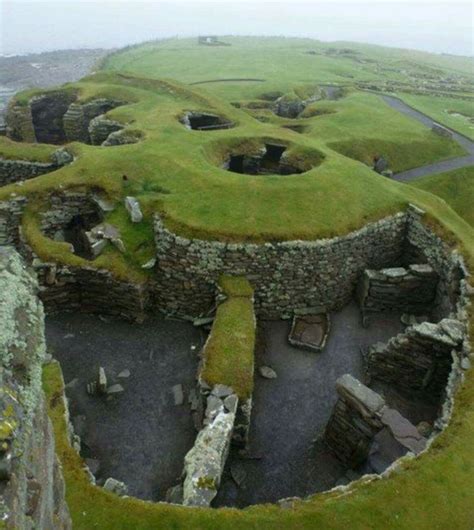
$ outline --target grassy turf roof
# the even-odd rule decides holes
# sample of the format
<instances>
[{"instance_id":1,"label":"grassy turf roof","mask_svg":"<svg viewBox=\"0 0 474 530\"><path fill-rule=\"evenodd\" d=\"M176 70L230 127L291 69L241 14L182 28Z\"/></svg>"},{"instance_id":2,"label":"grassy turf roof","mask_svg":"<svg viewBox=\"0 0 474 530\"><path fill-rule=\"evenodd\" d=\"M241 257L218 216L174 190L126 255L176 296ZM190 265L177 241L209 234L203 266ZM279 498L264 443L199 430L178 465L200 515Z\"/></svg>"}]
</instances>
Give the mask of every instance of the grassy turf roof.
<instances>
[{"instance_id":1,"label":"grassy turf roof","mask_svg":"<svg viewBox=\"0 0 474 530\"><path fill-rule=\"evenodd\" d=\"M127 251L124 256L110 249L106 260L99 258L97 264L104 264L118 275L144 276L141 267L153 253L153 240L150 236L153 212L160 212L168 228L188 237L234 241L251 241L313 239L343 234L403 208L410 202L416 202L438 218L444 206L433 197L375 174L369 167L353 158L366 162L376 153L386 153L393 169L403 169L458 155L462 152L457 144L434 134L416 122L391 109L376 95L356 91L337 101L322 101L318 106L335 112L301 120L309 130L303 135L282 127L290 121L272 115L270 123L259 122L246 112L196 87L191 88L175 82L138 78L125 74L103 72L73 84L82 102L98 97L111 97L129 102L109 112L107 116L127 124L127 128L141 131L144 137L136 144L113 147L103 147L72 143L67 147L76 157L74 163L57 171L25 182L21 189L21 195L46 198L54 190L78 187L100 189L117 203L117 211L110 214L109 220L117 225L124 235ZM270 140L287 143L289 155L309 162L316 157L318 161L314 168L300 175L280 176L253 176L231 173L220 168L226 153L238 146L256 146ZM188 130L178 121L186 110L203 110L217 113L236 123L233 129L206 132ZM65 247L41 238L30 218L30 243L45 260L49 257L68 263L79 258L69 255ZM135 195L141 203L145 216L144 225L131 225L121 204L125 195ZM0 199L7 199L11 193L20 193L16 184L0 188ZM11 153L12 142L0 137L0 155ZM30 157L50 148L33 144ZM30 145L20 143L22 153L29 153Z\"/></svg>"},{"instance_id":2,"label":"grassy turf roof","mask_svg":"<svg viewBox=\"0 0 474 530\"><path fill-rule=\"evenodd\" d=\"M254 357L256 322L253 307L253 291L248 281L244 278L224 276L220 280L220 287L228 299L219 305L210 335L204 347L202 356L204 362L201 377L208 385L224 384L231 387L242 400L251 396L253 391Z\"/></svg>"}]
</instances>

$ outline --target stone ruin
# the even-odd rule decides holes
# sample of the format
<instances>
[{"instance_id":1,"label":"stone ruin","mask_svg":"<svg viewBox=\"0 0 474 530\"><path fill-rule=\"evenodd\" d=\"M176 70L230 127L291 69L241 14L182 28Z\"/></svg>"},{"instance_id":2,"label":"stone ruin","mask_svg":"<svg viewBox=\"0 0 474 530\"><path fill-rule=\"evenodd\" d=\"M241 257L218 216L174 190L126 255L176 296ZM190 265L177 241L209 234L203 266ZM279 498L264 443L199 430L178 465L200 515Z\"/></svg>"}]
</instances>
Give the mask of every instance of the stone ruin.
<instances>
[{"instance_id":1,"label":"stone ruin","mask_svg":"<svg viewBox=\"0 0 474 530\"><path fill-rule=\"evenodd\" d=\"M216 289L205 290L225 271L250 276L255 289L255 310L260 317L280 318L296 315L303 319L315 312L316 307L332 311L344 306L356 292L364 321L373 312L401 312L414 316L426 316L430 321L420 323L409 319L407 329L386 343L371 345L366 354L367 378L359 382L347 375L340 379L336 389L339 397L323 438L334 453L346 466L367 472L381 472L401 455L420 453L446 424L451 410L453 393L464 369L469 366L466 320L467 272L460 258L420 221L424 213L415 207L340 238L314 242L292 242L258 245L186 240L167 231L157 218L155 225L157 256L152 283L140 286L115 279L109 272L92 267L74 267L44 262L31 252L18 229L26 199L16 198L0 205L0 242L18 246L37 273L41 288L40 295L48 312L78 310L140 320L148 310L164 309L170 314L204 315L216 301ZM183 481L170 495L173 500L191 506L208 506L216 496L231 441L247 444L251 403L239 403L231 388L207 388L200 396L202 424L195 445L185 458ZM76 215L97 215L105 201L81 192L69 192L52 198L50 211L43 212L41 223L44 233L54 238ZM389 385L404 395L433 403L444 410L430 434L415 426L394 407L388 398L368 387L374 383ZM401 262L410 246L417 249L409 266L387 267ZM191 288L181 286L182 278L192 278ZM323 333L316 342L321 348ZM278 270L278 284L272 272ZM317 288L311 290L310 277ZM14 266L20 277L22 268ZM327 335L329 325L323 327Z\"/></svg>"},{"instance_id":2,"label":"stone ruin","mask_svg":"<svg viewBox=\"0 0 474 530\"><path fill-rule=\"evenodd\" d=\"M234 123L226 119L215 114L194 111L190 111L183 116L180 121L187 128L192 130L207 131L224 129L228 129L234 127Z\"/></svg>"},{"instance_id":3,"label":"stone ruin","mask_svg":"<svg viewBox=\"0 0 474 530\"><path fill-rule=\"evenodd\" d=\"M254 154L232 153L224 163L223 168L231 172L252 175L268 175L275 174L284 175L299 174L304 172L304 170L288 160L286 154L287 146L283 144L269 143L265 143L264 147Z\"/></svg>"},{"instance_id":4,"label":"stone ruin","mask_svg":"<svg viewBox=\"0 0 474 530\"><path fill-rule=\"evenodd\" d=\"M125 125L106 116L109 111L126 104L125 101L103 98L98 98L84 102L77 101L77 93L66 90L58 90L32 97L26 105L13 102L8 108L6 119L6 135L13 140L17 141L45 143L50 144L63 144L76 141L88 144L109 146L127 143L134 143L139 140L139 136L123 130Z\"/></svg>"}]
</instances>

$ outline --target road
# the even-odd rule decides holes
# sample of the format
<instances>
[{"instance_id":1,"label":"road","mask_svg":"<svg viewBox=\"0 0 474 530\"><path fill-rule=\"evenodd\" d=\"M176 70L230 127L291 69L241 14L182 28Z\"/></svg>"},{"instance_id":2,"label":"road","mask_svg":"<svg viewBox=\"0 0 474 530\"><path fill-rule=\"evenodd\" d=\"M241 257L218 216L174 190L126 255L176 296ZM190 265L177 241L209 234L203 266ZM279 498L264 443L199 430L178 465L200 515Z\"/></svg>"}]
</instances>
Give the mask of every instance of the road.
<instances>
[{"instance_id":1,"label":"road","mask_svg":"<svg viewBox=\"0 0 474 530\"><path fill-rule=\"evenodd\" d=\"M421 177L474 165L474 142L453 130L448 128L452 133L453 140L463 147L468 154L463 156L450 159L423 166L398 173L393 176L393 180L404 181L409 181ZM382 95L381 98L392 108L416 120L430 128L432 127L434 120L426 115L414 109L396 97Z\"/></svg>"}]
</instances>

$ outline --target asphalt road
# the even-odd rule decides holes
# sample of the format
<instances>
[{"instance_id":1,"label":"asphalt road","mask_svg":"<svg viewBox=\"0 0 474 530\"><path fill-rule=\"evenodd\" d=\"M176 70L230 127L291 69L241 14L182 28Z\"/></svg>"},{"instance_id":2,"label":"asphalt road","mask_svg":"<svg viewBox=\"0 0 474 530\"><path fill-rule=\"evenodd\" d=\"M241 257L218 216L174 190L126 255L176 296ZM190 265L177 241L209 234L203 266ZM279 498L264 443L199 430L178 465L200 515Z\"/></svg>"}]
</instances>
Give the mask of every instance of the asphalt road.
<instances>
[{"instance_id":1,"label":"asphalt road","mask_svg":"<svg viewBox=\"0 0 474 530\"><path fill-rule=\"evenodd\" d=\"M449 129L452 133L452 138L467 151L467 155L446 160L401 172L394 175L392 179L400 181L409 181L421 177L474 165L474 142L451 129ZM431 128L434 122L430 117L414 109L396 97L382 95L381 98L392 108L418 121L427 127Z\"/></svg>"}]
</instances>

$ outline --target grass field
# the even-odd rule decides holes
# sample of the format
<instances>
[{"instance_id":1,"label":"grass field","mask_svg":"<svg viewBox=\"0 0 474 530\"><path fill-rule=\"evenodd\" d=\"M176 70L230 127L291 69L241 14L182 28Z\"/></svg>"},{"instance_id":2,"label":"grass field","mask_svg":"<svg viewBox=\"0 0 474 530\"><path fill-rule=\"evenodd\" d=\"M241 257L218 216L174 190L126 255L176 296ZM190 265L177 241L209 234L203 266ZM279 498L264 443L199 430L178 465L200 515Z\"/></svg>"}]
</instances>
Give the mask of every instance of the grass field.
<instances>
[{"instance_id":1,"label":"grass field","mask_svg":"<svg viewBox=\"0 0 474 530\"><path fill-rule=\"evenodd\" d=\"M439 97L435 98L431 97L399 93L396 95L408 104L426 114L438 122L459 132L474 140L474 100L466 100L453 98Z\"/></svg>"},{"instance_id":2,"label":"grass field","mask_svg":"<svg viewBox=\"0 0 474 530\"><path fill-rule=\"evenodd\" d=\"M440 197L448 203L450 207L460 215L467 222L474 227L474 166L466 168L455 170L437 175L430 176L419 179L411 183L412 186L432 193Z\"/></svg>"},{"instance_id":3,"label":"grass field","mask_svg":"<svg viewBox=\"0 0 474 530\"><path fill-rule=\"evenodd\" d=\"M268 123L261 123L244 110L235 108L226 102L197 88L109 73L101 73L73 85L84 102L94 97L118 97L131 103L115 109L107 115L143 132L140 143L109 148L72 143L67 147L76 157L74 163L55 172L25 182L21 190L22 194L45 198L60 185L64 187L100 188L111 198L117 201L117 209L107 218L120 228L127 246L125 255L111 249L97 260L95 264L109 268L122 277L128 274L143 276L142 266L154 252L151 225L153 212L160 212L169 228L186 236L234 241L254 241L300 239L312 239L346 233L374 220L404 208L408 202L418 202L429 209L437 208L432 198L374 173L367 165L375 153L385 155L395 171L462 154L462 150L453 141L439 137L416 122L391 109L376 95L352 91L340 100L315 103L320 110L333 112L303 119L308 133L299 134L281 126L289 121L276 116ZM313 159L321 161L312 169L300 175L280 176L251 176L227 172L220 167L227 153L237 148L250 149L269 140L286 143L289 155L308 163ZM209 110L227 117L238 125L232 129L211 132L189 131L177 119L188 109ZM68 253L64 244L45 239L34 227L34 215L30 215L26 231L31 237L30 243L40 256L74 264L85 263L82 259ZM122 197L133 194L141 203L145 216L144 224L134 225L129 222L122 204ZM50 146L31 145L30 159L49 152ZM0 137L0 155L11 156L12 142ZM18 192L17 185L0 188L0 199ZM22 152L29 149L28 145L20 144Z\"/></svg>"}]
</instances>

